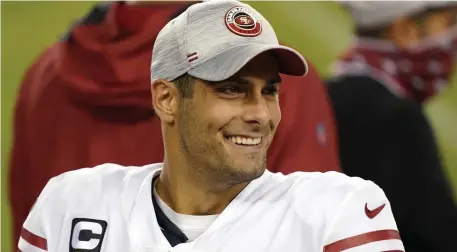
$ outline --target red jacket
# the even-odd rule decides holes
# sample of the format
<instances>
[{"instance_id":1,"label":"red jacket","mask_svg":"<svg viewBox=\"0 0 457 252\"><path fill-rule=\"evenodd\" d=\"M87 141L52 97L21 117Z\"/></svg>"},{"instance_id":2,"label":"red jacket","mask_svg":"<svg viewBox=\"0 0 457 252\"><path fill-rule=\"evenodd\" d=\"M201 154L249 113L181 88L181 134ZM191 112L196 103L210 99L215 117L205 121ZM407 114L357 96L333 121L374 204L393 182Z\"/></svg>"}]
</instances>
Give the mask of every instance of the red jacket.
<instances>
[{"instance_id":1,"label":"red jacket","mask_svg":"<svg viewBox=\"0 0 457 252\"><path fill-rule=\"evenodd\" d=\"M14 238L17 242L22 224L39 193L50 178L66 171L108 162L124 165L142 165L162 161L164 153L159 119L154 114L151 103L149 72L151 53L155 36L176 12L185 8L185 4L127 6L119 2L93 10L80 24L73 27L66 38L47 49L28 70L21 85L14 118L14 138L10 171L9 195L12 205ZM339 170L334 124L325 89L315 72L313 68L305 78L294 78L283 76L284 82L280 97L283 118L269 153L269 170L287 173L298 170L307 171L318 171Z\"/></svg>"}]
</instances>

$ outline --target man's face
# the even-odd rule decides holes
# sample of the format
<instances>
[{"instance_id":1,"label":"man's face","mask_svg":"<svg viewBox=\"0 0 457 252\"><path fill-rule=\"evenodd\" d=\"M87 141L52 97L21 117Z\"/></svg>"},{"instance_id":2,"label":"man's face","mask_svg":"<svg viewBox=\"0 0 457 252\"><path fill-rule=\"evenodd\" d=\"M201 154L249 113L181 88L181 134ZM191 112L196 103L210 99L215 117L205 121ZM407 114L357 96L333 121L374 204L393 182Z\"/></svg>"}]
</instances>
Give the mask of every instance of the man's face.
<instances>
[{"instance_id":1,"label":"man's face","mask_svg":"<svg viewBox=\"0 0 457 252\"><path fill-rule=\"evenodd\" d=\"M266 167L266 160L267 152L281 118L281 114L278 101L278 94L280 79L276 62L272 54L264 53L253 59L236 74L228 80L214 83L196 80L193 97L189 99L183 99L180 116L176 119L180 134L182 150L188 155L197 172L209 174L212 179L229 186L253 180L262 175Z\"/></svg>"},{"instance_id":2,"label":"man's face","mask_svg":"<svg viewBox=\"0 0 457 252\"><path fill-rule=\"evenodd\" d=\"M386 32L389 38L401 48L408 48L413 44L428 38L441 35L449 29L457 25L457 7L447 7L434 10L431 10L412 16L403 17L396 20L388 27Z\"/></svg>"}]
</instances>

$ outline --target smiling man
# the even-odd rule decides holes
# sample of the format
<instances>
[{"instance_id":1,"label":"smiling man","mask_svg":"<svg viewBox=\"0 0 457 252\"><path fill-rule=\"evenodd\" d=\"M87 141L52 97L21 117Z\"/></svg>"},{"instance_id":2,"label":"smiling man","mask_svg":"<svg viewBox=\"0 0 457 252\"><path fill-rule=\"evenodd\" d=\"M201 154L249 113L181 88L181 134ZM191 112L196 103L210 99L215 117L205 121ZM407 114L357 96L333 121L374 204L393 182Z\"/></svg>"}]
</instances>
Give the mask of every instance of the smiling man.
<instances>
[{"instance_id":1,"label":"smiling man","mask_svg":"<svg viewBox=\"0 0 457 252\"><path fill-rule=\"evenodd\" d=\"M281 118L278 96L281 81L279 73L298 77L306 74L308 67L303 57L293 49L279 45L275 32L266 19L248 5L232 0L217 0L195 4L165 26L159 34L154 45L151 67L152 97L154 109L161 121L165 152L164 163L132 168L113 164L106 164L90 169L83 169L62 174L48 182L26 220L19 243L20 251L286 251L404 251L389 202L381 189L371 182L334 172L324 173L311 173L299 172L288 175L268 172L266 156Z\"/></svg>"}]
</instances>

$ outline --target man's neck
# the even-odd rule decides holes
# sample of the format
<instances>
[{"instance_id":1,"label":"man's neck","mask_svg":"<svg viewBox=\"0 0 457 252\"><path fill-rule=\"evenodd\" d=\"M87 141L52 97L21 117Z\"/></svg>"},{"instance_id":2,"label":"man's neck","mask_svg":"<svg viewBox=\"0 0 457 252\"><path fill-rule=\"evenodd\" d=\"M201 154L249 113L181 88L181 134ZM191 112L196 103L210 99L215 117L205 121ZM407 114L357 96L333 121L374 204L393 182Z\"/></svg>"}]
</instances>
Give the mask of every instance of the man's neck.
<instances>
[{"instance_id":1,"label":"man's neck","mask_svg":"<svg viewBox=\"0 0 457 252\"><path fill-rule=\"evenodd\" d=\"M165 162L164 168L156 184L156 190L159 197L171 208L177 213L191 215L207 215L220 214L241 191L247 186L248 182L240 184L221 190L214 190L214 186L208 185L208 180L195 178L194 175L191 180L185 172L171 171L169 166Z\"/></svg>"}]
</instances>

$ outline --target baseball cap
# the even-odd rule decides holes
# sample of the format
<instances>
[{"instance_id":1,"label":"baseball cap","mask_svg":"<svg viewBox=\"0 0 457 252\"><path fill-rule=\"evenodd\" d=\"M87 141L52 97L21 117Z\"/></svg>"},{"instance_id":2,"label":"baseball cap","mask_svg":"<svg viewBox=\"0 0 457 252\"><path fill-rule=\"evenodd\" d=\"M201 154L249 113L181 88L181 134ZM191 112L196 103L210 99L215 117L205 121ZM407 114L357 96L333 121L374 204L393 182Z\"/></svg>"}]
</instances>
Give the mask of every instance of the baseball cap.
<instances>
[{"instance_id":1,"label":"baseball cap","mask_svg":"<svg viewBox=\"0 0 457 252\"><path fill-rule=\"evenodd\" d=\"M345 1L340 3L347 8L355 21L356 26L360 28L375 28L384 26L390 24L398 18L420 13L430 8L444 7L456 5L456 1L440 1L434 0L436 1Z\"/></svg>"},{"instance_id":2,"label":"baseball cap","mask_svg":"<svg viewBox=\"0 0 457 252\"><path fill-rule=\"evenodd\" d=\"M171 81L186 73L200 79L210 81L221 81L229 78L235 74L252 59L263 52L270 51L274 52L280 72L287 75L302 76L306 74L308 68L305 59L294 49L280 45L272 27L266 19L258 12L247 4L232 0L212 0L193 4L183 13L171 21L159 32L154 45L151 63L151 84L160 79Z\"/></svg>"}]
</instances>

